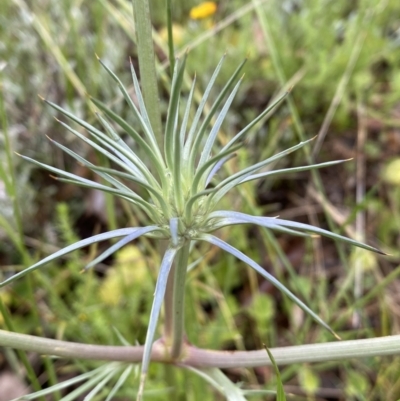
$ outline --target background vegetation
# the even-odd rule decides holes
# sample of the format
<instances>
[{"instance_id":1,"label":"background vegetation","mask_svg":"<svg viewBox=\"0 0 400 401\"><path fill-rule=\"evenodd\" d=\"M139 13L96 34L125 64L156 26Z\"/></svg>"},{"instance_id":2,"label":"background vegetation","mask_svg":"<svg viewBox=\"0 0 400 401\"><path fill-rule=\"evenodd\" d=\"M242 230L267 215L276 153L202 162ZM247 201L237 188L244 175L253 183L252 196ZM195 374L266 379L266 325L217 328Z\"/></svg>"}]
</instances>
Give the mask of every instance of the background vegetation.
<instances>
[{"instance_id":1,"label":"background vegetation","mask_svg":"<svg viewBox=\"0 0 400 401\"><path fill-rule=\"evenodd\" d=\"M190 11L198 1L173 1L174 35L178 53L191 48L187 62L188 78L197 73L199 97L223 52L228 56L217 82L221 88L236 66L247 56L246 77L220 134L222 144L265 108L272 96L287 84L295 86L289 100L249 140L245 150L226 167L233 172L246 164L246 159L259 160L319 133L312 146L285 159L280 167L354 157L353 161L318 172L323 190L317 190L310 173L269 179L259 184L248 183L226 202L243 212L288 218L325 227L380 247L392 256L383 258L322 239L303 240L259 229L235 227L221 233L222 238L230 238L308 304L346 340L399 333L400 158L400 7L397 0L326 1L322 0L218 1L216 14L200 19L190 18ZM128 0L38 0L33 2L2 0L0 6L0 70L2 131L0 137L0 266L5 278L55 250L108 228L134 226L144 217L131 214L125 204L96 192L55 182L47 173L18 159L14 151L85 176L91 174L50 145L45 134L95 160L99 156L76 140L51 117L55 114L38 99L37 93L89 121L94 121L93 108L87 100L86 93L103 100L121 114L127 113L126 106L96 59L95 52L112 68L126 85L131 82L128 57L136 58L132 9ZM0 328L73 341L104 344L121 344L121 335L131 343L144 341L154 285L160 260L150 241L143 240L130 246L86 275L79 272L99 250L93 247L65 258L62 263L50 265L0 292L1 303ZM196 257L204 256L189 274L187 297L187 328L189 341L200 346L218 349L255 349L332 340L331 336L262 279L232 257L205 247ZM294 394L292 399L327 400L399 400L400 394L399 361L394 358L372 358L355 361L292 366L280 369L286 392ZM4 349L0 355L0 364L34 388L57 382L98 365L30 356ZM192 373L152 364L146 395L151 399L213 400L219 397ZM164 1L152 1L163 113L166 109L170 82L168 65ZM229 370L226 374L255 388L275 388L273 371L268 367L251 370ZM130 394L129 386L120 391L119 400L126 400ZM171 375L181 384L179 388L171 388ZM130 386L137 389L138 378L132 375Z\"/></svg>"}]
</instances>

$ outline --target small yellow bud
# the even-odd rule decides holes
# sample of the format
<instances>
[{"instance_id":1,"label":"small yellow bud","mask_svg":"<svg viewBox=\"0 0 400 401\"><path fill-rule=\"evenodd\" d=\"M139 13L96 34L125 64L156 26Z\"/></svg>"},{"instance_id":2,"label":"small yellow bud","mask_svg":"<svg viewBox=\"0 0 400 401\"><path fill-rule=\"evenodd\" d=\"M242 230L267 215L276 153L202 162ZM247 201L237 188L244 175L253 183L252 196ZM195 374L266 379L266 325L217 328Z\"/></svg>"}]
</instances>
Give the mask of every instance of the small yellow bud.
<instances>
[{"instance_id":1,"label":"small yellow bud","mask_svg":"<svg viewBox=\"0 0 400 401\"><path fill-rule=\"evenodd\" d=\"M192 8L190 11L190 18L193 19L204 19L216 13L217 7L216 3L211 1L206 1L197 6Z\"/></svg>"}]
</instances>

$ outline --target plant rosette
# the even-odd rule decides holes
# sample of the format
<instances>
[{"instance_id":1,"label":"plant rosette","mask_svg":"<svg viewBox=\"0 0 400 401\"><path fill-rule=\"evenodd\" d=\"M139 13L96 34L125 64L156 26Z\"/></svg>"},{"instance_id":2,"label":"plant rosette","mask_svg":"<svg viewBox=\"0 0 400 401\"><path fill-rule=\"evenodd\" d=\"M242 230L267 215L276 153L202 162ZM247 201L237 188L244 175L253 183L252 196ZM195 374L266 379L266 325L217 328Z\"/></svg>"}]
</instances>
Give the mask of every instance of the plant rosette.
<instances>
[{"instance_id":1,"label":"plant rosette","mask_svg":"<svg viewBox=\"0 0 400 401\"><path fill-rule=\"evenodd\" d=\"M96 235L66 247L2 282L3 286L52 261L70 252L101 241L118 238L122 238L87 265L86 270L97 264L130 242L142 236L168 240L168 245L160 266L143 353L139 399L142 395L161 307L165 298L165 329L161 340L170 354L171 361L184 360L184 324L183 320L184 288L191 241L204 241L216 246L238 258L263 276L320 324L335 335L327 324L273 276L264 270L260 265L233 246L213 235L214 231L226 226L242 224L253 224L277 231L302 236L321 235L375 252L383 253L376 248L311 225L270 217L254 216L234 211L216 209L220 201L229 191L244 183L274 175L322 168L346 161L342 160L306 166L276 170L265 170L268 165L307 145L312 138L226 177L217 182L217 174L223 165L239 151L247 134L277 106L282 102L287 93L274 100L262 113L239 132L222 148L215 145L218 133L242 81L239 77L245 62L240 64L211 106L209 112L205 115L205 107L225 57L221 59L210 80L193 118L190 119L196 80L194 79L187 98L184 113L180 113L181 92L186 60L186 54L182 60L177 59L175 64L170 98L162 145L157 139L151 125L135 71L131 63L131 73L138 102L137 106L117 76L99 59L101 64L116 83L138 123L138 127L134 127L97 99L91 99L100 111L96 116L103 129L99 129L49 101L44 101L62 114L85 129L88 137L60 120L63 127L109 159L112 165L121 169L95 165L65 146L51 139L53 144L101 177L108 185L101 184L23 156L27 160L57 175L57 180L107 192L123 199L142 211L151 223L147 226L123 228ZM121 137L117 131L117 126L134 141L140 151L141 157ZM140 194L131 189L130 182L141 188Z\"/></svg>"}]
</instances>

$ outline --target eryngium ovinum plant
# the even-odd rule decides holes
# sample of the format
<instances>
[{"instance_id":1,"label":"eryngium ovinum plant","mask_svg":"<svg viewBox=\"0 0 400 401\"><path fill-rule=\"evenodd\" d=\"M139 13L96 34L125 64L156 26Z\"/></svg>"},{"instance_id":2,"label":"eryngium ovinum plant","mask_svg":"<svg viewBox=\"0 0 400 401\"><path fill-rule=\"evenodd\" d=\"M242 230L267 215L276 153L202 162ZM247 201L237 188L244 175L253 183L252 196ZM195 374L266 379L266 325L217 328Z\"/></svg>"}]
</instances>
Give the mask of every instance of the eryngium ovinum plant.
<instances>
[{"instance_id":1,"label":"eryngium ovinum plant","mask_svg":"<svg viewBox=\"0 0 400 401\"><path fill-rule=\"evenodd\" d=\"M218 210L218 204L222 197L241 184L269 176L319 168L342 162L337 161L301 167L271 171L264 169L270 164L307 145L313 138L303 142L224 178L220 178L220 171L225 162L236 155L250 130L283 100L282 96L238 133L222 148L214 146L222 124L241 82L239 78L244 62L238 67L213 104L205 117L204 112L210 92L223 63L222 58L213 74L190 124L195 83L194 79L184 107L180 108L181 90L186 60L186 56L181 60L176 60L162 147L158 142L151 126L134 68L130 66L138 105L134 102L117 76L100 60L101 64L118 86L137 122L137 126L133 126L98 100L91 99L101 112L97 114L102 130L77 117L55 104L46 100L49 105L86 130L88 137L61 121L61 125L109 159L112 165L121 169L96 166L70 149L52 140L53 144L87 167L110 185L103 185L23 156L27 160L56 174L61 181L99 190L118 196L142 211L147 216L149 223L146 227L127 227L100 234L80 241L57 252L1 283L5 285L46 264L70 252L98 242L117 238L121 239L87 265L87 269L97 264L127 244L141 236L168 241L159 270L143 353L138 399L142 397L144 385L153 348L161 347L171 363L184 364L189 345L184 340L184 288L190 248L194 242L206 242L228 252L254 269L318 322L334 334L330 327L290 291L256 262L233 246L212 234L216 230L230 225L253 224L277 231L301 236L322 235L376 252L381 252L370 246L313 226L273 217L261 217L230 210ZM162 337L154 344L156 329L163 301L165 306L165 323ZM119 130L133 139L144 158L140 158L138 153L128 146L117 132L117 125ZM137 194L128 183L133 183L142 188L147 195Z\"/></svg>"}]
</instances>

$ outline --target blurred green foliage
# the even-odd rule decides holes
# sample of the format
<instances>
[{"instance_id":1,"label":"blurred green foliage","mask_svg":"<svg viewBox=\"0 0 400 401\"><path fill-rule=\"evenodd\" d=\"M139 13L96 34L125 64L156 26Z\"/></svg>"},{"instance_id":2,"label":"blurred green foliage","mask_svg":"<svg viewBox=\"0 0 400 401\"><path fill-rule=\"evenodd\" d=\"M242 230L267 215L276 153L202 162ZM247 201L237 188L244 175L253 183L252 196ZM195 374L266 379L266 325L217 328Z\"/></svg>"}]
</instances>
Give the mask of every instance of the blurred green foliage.
<instances>
[{"instance_id":1,"label":"blurred green foliage","mask_svg":"<svg viewBox=\"0 0 400 401\"><path fill-rule=\"evenodd\" d=\"M399 273L400 190L397 182L379 179L399 149L400 37L400 7L397 0L375 1L276 0L260 3L261 14L251 9L252 2L219 0L217 14L204 20L189 20L189 11L198 1L173 1L177 53L190 49L187 67L190 77L196 73L201 94L222 52L229 55L216 84L221 87L243 57L248 57L245 80L220 135L221 143L256 116L281 87L279 74L296 84L292 95L308 138L317 134L335 95L339 101L318 159L331 159L337 144L346 145L353 157L359 123L356 104L363 103L368 117L370 134L365 145L367 166L365 202L354 208L355 164L326 176L334 202L352 225L358 212L368 214L367 238L384 243L391 258L385 261L373 260L364 271L364 290L361 299L354 299L354 258L338 258L343 249L322 248L314 241L291 241L262 230L255 232L235 227L223 233L285 283L346 338L392 334L400 322L394 310ZM116 112L125 115L128 111L111 82L101 70L95 52L127 83L131 82L127 58L136 56L131 6L129 0L0 1L0 83L9 125L8 130L12 149L58 167L77 168L46 141L45 133L90 158L98 158L53 122L51 111L36 98L38 93L91 122L94 116L85 96L89 94L111 104ZM11 311L15 331L90 343L120 344L114 328L131 343L144 341L159 257L149 240L128 247L95 271L81 275L80 270L96 253L96 248L71 255L59 264L53 264L0 292L1 299ZM328 340L329 336L231 256L205 248L194 249L194 260L201 261L188 275L186 320L189 341L199 346L220 349L260 348ZM113 218L99 214L87 192L62 186L40 171L24 164L12 153L17 182L12 192L0 186L0 214L16 229L17 224L10 211L20 208L24 230L20 249L0 226L0 262L3 276L22 269L30 259L35 260L74 241L86 229L91 234L105 227ZM377 358L366 361L364 370L356 363L288 367L282 370L282 380L300 393L318 395L318 387L339 388L342 399L397 400L400 396L397 361ZM228 201L235 209L259 214L292 212L302 220L312 214L301 201L308 178L294 175L294 182L271 180L258 187L247 185ZM211 400L220 399L198 377L187 371L151 365L148 399ZM297 141L293 115L285 106L247 142L247 151L228 168L236 170L250 158L261 159ZM165 64L167 56L164 1L152 1L162 107L165 113L170 82ZM246 380L251 386L270 387L271 370L229 372L236 381ZM115 205L118 225L136 225L141 216L134 216L122 202ZM4 138L0 134L0 161L5 175L8 171ZM133 377L117 399L126 400L139 382ZM68 369L82 371L97 364L71 363ZM356 308L363 324L359 330L350 323ZM305 164L304 154L282 162L289 164ZM64 362L53 362L61 380L66 370ZM290 203L280 195L283 190L292 197ZM274 50L279 60L278 67L270 56ZM271 40L266 40L263 24L267 27ZM326 221L320 207L317 218ZM325 266L319 258L325 256Z\"/></svg>"}]
</instances>

